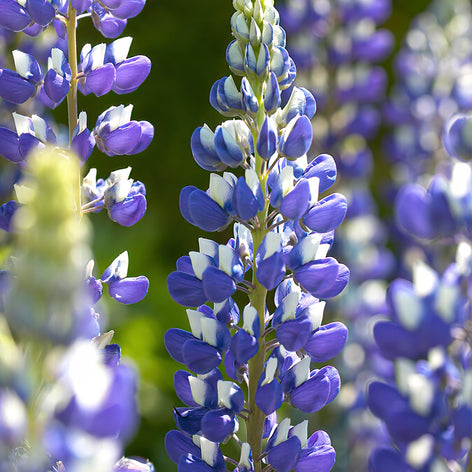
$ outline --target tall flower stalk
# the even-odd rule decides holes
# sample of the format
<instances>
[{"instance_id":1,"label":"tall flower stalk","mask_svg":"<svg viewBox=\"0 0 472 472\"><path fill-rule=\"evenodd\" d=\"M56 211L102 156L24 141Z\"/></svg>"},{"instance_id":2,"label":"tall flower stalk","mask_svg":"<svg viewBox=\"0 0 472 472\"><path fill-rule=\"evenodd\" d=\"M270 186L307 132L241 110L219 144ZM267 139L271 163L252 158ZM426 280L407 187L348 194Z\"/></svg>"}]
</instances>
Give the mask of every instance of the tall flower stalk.
<instances>
[{"instance_id":1,"label":"tall flower stalk","mask_svg":"<svg viewBox=\"0 0 472 472\"><path fill-rule=\"evenodd\" d=\"M61 40L48 53L46 72L34 56L20 50L13 51L15 70L0 69L0 95L10 106L36 102L54 110L66 98L68 111L68 151L57 146L56 134L44 119L35 114L30 117L13 112L15 131L7 127L0 128L1 155L19 166L25 175L16 189L18 201L11 201L1 206L1 228L18 233L13 270L2 273L1 291L8 325L2 324L1 336L11 348L1 359L0 398L0 467L17 472L47 471L152 471L152 465L144 460L119 458L137 423L136 390L136 373L126 362L121 363L121 347L111 343L113 331L105 331L97 307L105 284L111 297L123 304L137 303L146 295L150 283L145 276L128 277L128 252L121 253L97 279L93 274L94 264L86 244L87 220L78 216L106 209L111 219L123 226L131 226L140 220L147 209L144 184L129 179L131 167L113 171L106 180L97 178L96 169L91 169L82 181L80 170L96 147L110 156L136 154L147 148L155 131L149 122L131 120L132 105L111 107L100 115L93 130L88 130L86 111L78 112L78 92L100 96L112 91L120 95L135 91L149 74L151 63L146 56L127 57L132 41L130 37L120 38L108 44L84 45L78 58L76 32L79 19L91 17L96 28L107 38L116 38L121 34L129 18L137 16L146 1L32 0L21 2L2 0L0 27L36 36L53 28ZM18 368L26 370L24 379L15 372Z\"/></svg>"},{"instance_id":2,"label":"tall flower stalk","mask_svg":"<svg viewBox=\"0 0 472 472\"><path fill-rule=\"evenodd\" d=\"M311 362L324 362L341 351L347 336L347 328L341 323L322 324L323 300L337 295L348 282L348 268L326 255L333 241L334 231L346 214L346 201L341 194L332 194L320 200L318 196L332 185L336 177L336 167L332 157L323 153L308 162L307 154L312 142L311 118L315 111L315 101L310 91L294 86L295 66L285 47L285 35L272 1L235 0L231 26L234 39L227 48L226 57L231 70L240 80L240 85L231 75L218 80L210 91L210 104L224 116L233 118L216 127L214 132L206 125L196 129L191 138L192 154L198 165L211 172L209 188L206 192L189 185L180 194L180 210L187 221L205 231L222 231L232 223L234 236L225 245L203 238L199 238L199 251L193 251L177 260L177 270L168 276L168 288L173 299L187 308L191 332L173 328L165 334L166 347L171 356L197 375L181 370L174 377L177 395L187 406L174 409L178 430L169 432L166 438L166 448L171 459L178 464L179 470L225 470L225 461L234 465L238 471L301 470L314 467L328 471L333 466L335 453L326 432L318 431L307 437L307 421L291 427L289 418L277 420L277 411L284 401L308 414L317 411L336 397L341 382L335 368L328 366L311 370ZM225 457L219 446L234 437L241 450L239 458ZM241 309L232 297L238 290L248 296L248 303ZM224 357L225 372L234 381L224 381L220 367ZM228 167L244 170L242 177L224 170ZM240 439L236 434L241 420L246 424Z\"/></svg>"}]
</instances>

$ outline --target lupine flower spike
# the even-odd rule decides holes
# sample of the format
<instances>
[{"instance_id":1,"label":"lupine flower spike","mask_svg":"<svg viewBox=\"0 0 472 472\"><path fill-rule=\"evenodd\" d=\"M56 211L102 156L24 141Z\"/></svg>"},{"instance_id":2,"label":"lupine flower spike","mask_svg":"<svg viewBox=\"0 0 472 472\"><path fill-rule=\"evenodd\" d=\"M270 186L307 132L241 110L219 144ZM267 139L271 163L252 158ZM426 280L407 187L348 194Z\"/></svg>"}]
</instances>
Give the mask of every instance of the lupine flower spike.
<instances>
[{"instance_id":1,"label":"lupine flower spike","mask_svg":"<svg viewBox=\"0 0 472 472\"><path fill-rule=\"evenodd\" d=\"M166 436L166 450L180 471L223 471L227 462L244 472L274 469L278 471L331 470L336 454L326 432L318 431L308 437L307 421L291 426L289 419L277 419L277 410L286 402L306 413L317 411L335 399L340 387L340 378L334 367L313 368L311 363L328 361L342 350L347 337L347 328L341 323L322 324L325 300L339 294L348 282L349 269L327 254L333 242L335 228L342 222L346 212L346 200L338 193L319 198L334 183L337 168L331 155L321 155L308 162L307 153L311 147L312 129L310 121L316 107L312 93L293 85L296 73L294 63L285 48L285 33L279 24L279 16L271 1L235 0L231 26L234 39L227 48L226 58L233 75L218 80L210 90L210 104L228 119L213 130L206 125L196 129L191 138L192 155L199 166L211 172L207 191L189 185L180 192L180 210L187 221L205 231L222 231L233 223L233 238L222 244L206 238L199 238L199 247L177 261L177 270L167 277L169 292L175 301L187 308L190 331L172 328L165 334L165 343L170 356L195 374L181 369L174 378L177 395L186 406L175 408L176 429ZM241 455L235 458L225 457L223 445L238 433L241 420L247 424L239 440ZM238 290L248 295L248 303L242 308L232 298ZM268 293L273 293L273 304L268 301ZM223 371L231 380L223 380Z\"/></svg>"}]
</instances>

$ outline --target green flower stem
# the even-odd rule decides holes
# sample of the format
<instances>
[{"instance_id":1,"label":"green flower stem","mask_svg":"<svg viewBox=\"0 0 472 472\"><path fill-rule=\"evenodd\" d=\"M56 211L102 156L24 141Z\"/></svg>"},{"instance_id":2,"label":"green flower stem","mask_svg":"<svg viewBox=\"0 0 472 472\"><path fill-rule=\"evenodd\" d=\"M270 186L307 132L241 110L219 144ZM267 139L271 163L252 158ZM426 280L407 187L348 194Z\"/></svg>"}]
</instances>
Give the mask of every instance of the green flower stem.
<instances>
[{"instance_id":1,"label":"green flower stem","mask_svg":"<svg viewBox=\"0 0 472 472\"><path fill-rule=\"evenodd\" d=\"M72 76L70 87L67 97L68 117L69 139L69 149L72 149L72 138L73 132L77 124L78 116L77 93L77 77L78 73L77 46L76 28L77 24L77 11L73 8L69 1L68 16L66 21L68 48L68 59L71 70ZM81 203L81 181L80 170L78 176L78 180L75 209L80 213Z\"/></svg>"},{"instance_id":2,"label":"green flower stem","mask_svg":"<svg viewBox=\"0 0 472 472\"><path fill-rule=\"evenodd\" d=\"M264 425L265 415L255 404L255 394L257 389L258 381L264 370L265 354L265 340L264 336L260 336L259 341L259 348L257 354L250 360L248 365L249 371L249 386L248 390L249 406L249 415L247 423L247 442L250 444L252 452L254 458L258 458L262 452L262 438ZM264 323L267 289L258 282L254 270L253 273L253 283L255 286L250 295L250 303L258 312L261 329L264 325ZM266 233L265 226L261 226L261 228L253 232L253 238L254 258L258 248L262 241ZM263 464L259 461L254 464L255 468L255 472L261 472Z\"/></svg>"},{"instance_id":3,"label":"green flower stem","mask_svg":"<svg viewBox=\"0 0 472 472\"><path fill-rule=\"evenodd\" d=\"M247 432L247 441L250 445L255 463L254 462L255 472L262 472L262 466L260 458L262 451L262 437L266 415L255 405L255 395L259 379L264 371L266 348L265 338L263 334L259 337L259 348L257 353L248 363L249 384L248 388L249 408L249 414L246 422ZM267 289L257 281L255 256L259 247L268 231L266 226L269 204L266 189L267 175L264 171L264 161L254 148L255 162L255 167L266 202L265 207L256 217L259 223L256 229L252 231L253 245L253 265L252 282L254 286L249 295L250 303L257 311L262 332L265 324L265 312ZM259 109L256 118L256 129L251 130L255 147L259 133L265 118L264 103L262 96L263 82L259 81L251 85L256 94L259 104Z\"/></svg>"}]
</instances>

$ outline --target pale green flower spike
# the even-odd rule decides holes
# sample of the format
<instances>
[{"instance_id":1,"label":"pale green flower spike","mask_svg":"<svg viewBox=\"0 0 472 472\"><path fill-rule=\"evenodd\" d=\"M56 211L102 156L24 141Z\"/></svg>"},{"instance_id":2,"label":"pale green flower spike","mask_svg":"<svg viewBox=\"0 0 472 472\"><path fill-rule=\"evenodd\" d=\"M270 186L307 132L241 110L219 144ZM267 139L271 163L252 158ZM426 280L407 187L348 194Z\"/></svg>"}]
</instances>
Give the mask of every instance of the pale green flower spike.
<instances>
[{"instance_id":1,"label":"pale green flower spike","mask_svg":"<svg viewBox=\"0 0 472 472\"><path fill-rule=\"evenodd\" d=\"M76 193L79 170L78 160L74 155L56 148L47 148L36 153L29 158L23 179L16 189L19 200L22 205L15 214L13 223L17 236L15 256L13 262L11 295L6 308L6 314L13 332L28 337L45 337L54 344L66 343L80 334L77 330L79 319L90 315L84 311L84 283L83 269L90 256L88 245L89 228L87 222L79 216L76 203L77 197Z\"/></svg>"}]
</instances>

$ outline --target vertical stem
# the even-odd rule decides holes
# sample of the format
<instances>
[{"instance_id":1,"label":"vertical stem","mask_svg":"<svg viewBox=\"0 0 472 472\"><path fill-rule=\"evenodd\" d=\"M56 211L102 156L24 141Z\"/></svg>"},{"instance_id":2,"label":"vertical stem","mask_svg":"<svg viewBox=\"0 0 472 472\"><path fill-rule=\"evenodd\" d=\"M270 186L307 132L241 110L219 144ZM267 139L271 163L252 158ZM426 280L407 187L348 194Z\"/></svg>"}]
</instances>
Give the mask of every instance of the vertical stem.
<instances>
[{"instance_id":1,"label":"vertical stem","mask_svg":"<svg viewBox=\"0 0 472 472\"><path fill-rule=\"evenodd\" d=\"M247 441L250 445L254 459L258 457L262 454L262 439L265 415L255 404L255 394L257 389L258 381L264 370L265 354L265 338L261 335L259 339L259 348L257 354L248 362L249 376L249 386L248 390L249 408L250 412L248 416L247 427ZM264 326L265 309L267 290L257 281L254 268L253 275L253 284L256 286L250 295L250 304L257 310L262 331ZM264 237L266 230L262 227L253 233L253 238L254 258L258 248ZM259 461L254 464L255 468L255 472L261 472L263 464Z\"/></svg>"},{"instance_id":2,"label":"vertical stem","mask_svg":"<svg viewBox=\"0 0 472 472\"><path fill-rule=\"evenodd\" d=\"M67 97L68 118L69 140L69 149L72 149L72 138L73 132L77 124L78 116L77 93L77 77L78 73L77 54L77 40L76 36L77 16L77 11L73 8L69 2L67 24L68 55L68 59L71 70L72 76L70 87ZM81 203L81 195L80 191L81 187L81 183L80 172L78 174L78 181L76 203L77 211L80 211Z\"/></svg>"}]
</instances>

